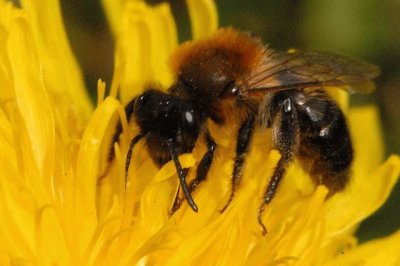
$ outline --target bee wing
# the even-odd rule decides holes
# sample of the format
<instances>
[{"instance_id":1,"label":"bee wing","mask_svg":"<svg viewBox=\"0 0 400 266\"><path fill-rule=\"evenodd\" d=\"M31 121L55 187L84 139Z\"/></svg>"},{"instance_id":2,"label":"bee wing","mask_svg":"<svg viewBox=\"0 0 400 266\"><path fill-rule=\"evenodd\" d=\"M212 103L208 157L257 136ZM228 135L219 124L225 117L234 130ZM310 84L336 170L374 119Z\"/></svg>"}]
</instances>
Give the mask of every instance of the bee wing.
<instances>
[{"instance_id":1,"label":"bee wing","mask_svg":"<svg viewBox=\"0 0 400 266\"><path fill-rule=\"evenodd\" d=\"M350 92L360 92L364 93L369 92L374 88L370 81L379 75L379 67L359 60L352 59L326 52L319 52L309 51L305 52L295 51L284 52L272 50L267 50L265 58L262 64L254 69L246 83L247 83L249 93L266 92L270 92L291 89L297 89L326 86L338 86Z\"/></svg>"}]
</instances>

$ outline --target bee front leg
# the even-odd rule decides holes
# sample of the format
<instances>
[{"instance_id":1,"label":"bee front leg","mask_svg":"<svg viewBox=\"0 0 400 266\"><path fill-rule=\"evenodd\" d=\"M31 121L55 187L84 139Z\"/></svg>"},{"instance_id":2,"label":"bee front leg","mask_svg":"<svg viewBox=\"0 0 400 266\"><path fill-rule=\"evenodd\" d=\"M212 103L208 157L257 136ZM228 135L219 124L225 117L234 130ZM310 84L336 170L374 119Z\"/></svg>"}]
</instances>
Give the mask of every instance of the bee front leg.
<instances>
[{"instance_id":1,"label":"bee front leg","mask_svg":"<svg viewBox=\"0 0 400 266\"><path fill-rule=\"evenodd\" d=\"M189 192L191 193L196 189L199 184L205 180L207 176L213 160L214 155L217 145L211 135L207 132L205 136L206 137L207 145L207 150L199 164L198 168L197 169L196 178L192 180L190 184L189 185ZM173 205L173 206L169 213L171 215L177 211L180 207L182 203L182 199L179 198L179 189Z\"/></svg>"},{"instance_id":2,"label":"bee front leg","mask_svg":"<svg viewBox=\"0 0 400 266\"><path fill-rule=\"evenodd\" d=\"M190 207L191 207L194 212L198 212L198 208L191 195L187 184L186 181L187 170L182 169L182 167L180 163L178 158L178 154L176 150L176 143L172 140L168 140L167 143L170 153L173 162L174 162L177 173L179 178L180 186Z\"/></svg>"},{"instance_id":3,"label":"bee front leg","mask_svg":"<svg viewBox=\"0 0 400 266\"><path fill-rule=\"evenodd\" d=\"M223 213L232 201L237 187L240 184L242 175L242 170L245 163L245 158L248 151L251 140L253 134L255 118L254 116L251 116L242 124L239 130L237 139L236 150L236 154L232 176L232 184L231 193L228 201L224 207L219 211Z\"/></svg>"},{"instance_id":4,"label":"bee front leg","mask_svg":"<svg viewBox=\"0 0 400 266\"><path fill-rule=\"evenodd\" d=\"M181 207L183 200L183 199L179 197L181 186L178 186L178 188L176 192L175 199L171 209L170 209L168 213L170 217L171 216ZM183 169L183 174L185 177L186 178L189 169L188 168L184 168L186 169ZM189 187L189 192L190 190L190 185Z\"/></svg>"}]
</instances>

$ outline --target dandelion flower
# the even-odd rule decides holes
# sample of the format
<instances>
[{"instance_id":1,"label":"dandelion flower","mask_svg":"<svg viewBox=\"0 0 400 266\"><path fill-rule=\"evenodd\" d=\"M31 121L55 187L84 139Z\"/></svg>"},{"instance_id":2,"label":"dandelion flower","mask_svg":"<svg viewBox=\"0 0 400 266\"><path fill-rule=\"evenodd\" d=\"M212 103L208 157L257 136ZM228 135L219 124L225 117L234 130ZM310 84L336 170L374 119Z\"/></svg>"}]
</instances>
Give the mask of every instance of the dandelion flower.
<instances>
[{"instance_id":1,"label":"dandelion flower","mask_svg":"<svg viewBox=\"0 0 400 266\"><path fill-rule=\"evenodd\" d=\"M165 62L177 44L176 29L168 5L163 4L151 7L140 1L119 1L103 0L117 43L115 73L109 97L105 97L105 83L98 81L98 107L93 108L85 92L80 71L70 49L62 23L58 1L23 0L21 9L3 0L0 5L0 79L2 85L0 99L0 265L202 265L206 264L231 265L272 265L285 264L308 265L399 265L400 233L359 245L353 233L361 221L370 215L383 204L397 180L400 169L400 158L394 155L382 163L382 144L377 112L374 107L348 108L345 93L334 89L337 99L347 114L356 152L351 183L346 190L326 199L327 189L322 186L314 187L307 174L295 163L290 167L274 200L266 210L263 219L268 229L268 235L262 236L256 217L263 190L280 155L270 148L270 131L256 132L241 186L228 209L221 215L218 211L226 201L230 186L234 135L229 129L221 129L210 123L209 127L219 145L214 163L207 180L193 194L200 211L195 214L185 203L172 217L168 217L178 184L174 166L170 161L159 170L151 160L143 144L139 143L134 151L128 184L125 184L124 162L129 142L137 128L128 126L122 105L115 97L118 87L122 104L141 91L148 81L167 87L173 80ZM202 38L213 32L217 26L216 8L211 0L187 0L194 38ZM195 169L205 149L204 144L199 140L192 154L180 155L183 167ZM109 144L119 118L124 129L115 148L115 159L110 166L107 160Z\"/></svg>"}]
</instances>

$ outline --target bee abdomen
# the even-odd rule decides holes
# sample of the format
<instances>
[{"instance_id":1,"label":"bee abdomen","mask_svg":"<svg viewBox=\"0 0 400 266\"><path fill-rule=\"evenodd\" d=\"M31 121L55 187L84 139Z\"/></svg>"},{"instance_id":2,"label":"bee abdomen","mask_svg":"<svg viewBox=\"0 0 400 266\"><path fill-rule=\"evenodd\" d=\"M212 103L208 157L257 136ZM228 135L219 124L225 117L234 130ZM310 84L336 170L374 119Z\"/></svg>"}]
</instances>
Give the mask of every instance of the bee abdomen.
<instances>
[{"instance_id":1,"label":"bee abdomen","mask_svg":"<svg viewBox=\"0 0 400 266\"><path fill-rule=\"evenodd\" d=\"M338 106L334 102L327 98L323 97L313 101L319 101L319 105L315 105L319 107L324 106L323 119L317 120L310 117L310 111L314 105L310 105L309 108L299 109L301 119L307 120L302 123L303 127L301 131L300 142L299 157L302 162L305 169L309 172L315 183L327 186L331 194L341 190L345 187L348 182L350 173L350 169L353 159L353 150L350 135L344 115Z\"/></svg>"}]
</instances>

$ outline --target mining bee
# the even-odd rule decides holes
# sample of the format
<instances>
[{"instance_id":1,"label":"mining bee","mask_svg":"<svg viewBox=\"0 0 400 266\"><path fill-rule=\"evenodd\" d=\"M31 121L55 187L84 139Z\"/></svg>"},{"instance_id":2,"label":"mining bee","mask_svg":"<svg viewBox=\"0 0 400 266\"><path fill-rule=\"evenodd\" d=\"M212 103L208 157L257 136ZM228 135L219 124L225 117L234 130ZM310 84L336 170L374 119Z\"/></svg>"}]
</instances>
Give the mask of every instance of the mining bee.
<instances>
[{"instance_id":1,"label":"mining bee","mask_svg":"<svg viewBox=\"0 0 400 266\"><path fill-rule=\"evenodd\" d=\"M323 87L328 86L336 86L352 92L361 92L370 86L358 86L375 78L380 71L377 67L368 63L325 52L304 52L296 51L282 52L266 47L258 38L231 28L219 30L207 39L187 42L178 47L171 59L171 67L175 76L175 81L166 92L155 88L149 88L128 103L125 110L128 119L133 119L140 129L139 134L132 139L126 159L126 177L128 172L134 145L143 138L153 161L160 167L172 159L175 164L182 191L190 207L197 212L198 208L191 195L192 191L205 180L211 166L217 145L207 128L206 120L211 120L218 125L240 125L237 133L236 152L233 167L230 197L221 212L228 207L241 180L243 169L255 127L272 128L272 146L279 151L281 156L265 190L262 202L259 208L258 221L265 234L266 229L261 220L265 206L271 202L288 167L296 157L309 173L315 183L325 185L329 190L331 195L345 187L349 180L349 171L353 158L353 150L349 132L344 115L336 103L332 100ZM196 176L189 186L185 180L188 170L181 167L178 156L184 153L190 153L199 137L205 139L207 149L197 168ZM177 195L171 214L179 208L181 201ZM121 132L120 126L116 136Z\"/></svg>"}]
</instances>

